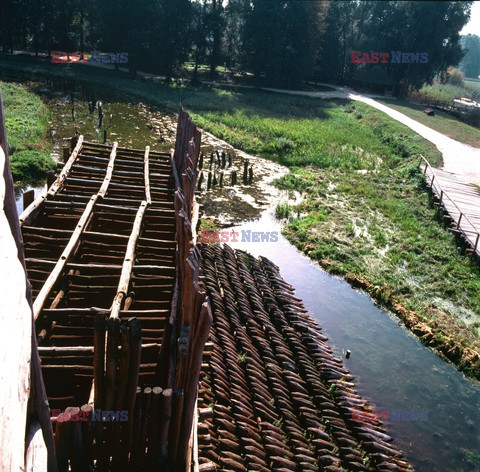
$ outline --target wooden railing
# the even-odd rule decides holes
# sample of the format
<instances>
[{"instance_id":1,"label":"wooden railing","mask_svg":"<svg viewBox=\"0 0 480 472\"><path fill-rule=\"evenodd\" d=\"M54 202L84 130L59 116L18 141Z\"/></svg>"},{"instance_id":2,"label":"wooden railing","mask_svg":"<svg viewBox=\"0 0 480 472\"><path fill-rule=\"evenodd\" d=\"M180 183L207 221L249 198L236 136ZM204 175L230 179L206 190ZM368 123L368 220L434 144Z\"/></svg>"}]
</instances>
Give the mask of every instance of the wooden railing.
<instances>
[{"instance_id":1,"label":"wooden railing","mask_svg":"<svg viewBox=\"0 0 480 472\"><path fill-rule=\"evenodd\" d=\"M440 181L446 177L439 177L435 170L430 164L422 155L420 163L423 163L423 174L425 175L426 183L438 200L439 204L452 220L453 224L451 231L462 234L467 244L471 246L473 254L478 254L480 239L480 233L475 224L471 220L464 210L460 208L455 200L455 196L452 196L442 185ZM480 193L477 200L480 202Z\"/></svg>"},{"instance_id":2,"label":"wooden railing","mask_svg":"<svg viewBox=\"0 0 480 472\"><path fill-rule=\"evenodd\" d=\"M431 99L423 100L419 98L413 98L410 100L414 103L427 107L434 108L446 111L452 111L458 113L466 113L472 115L476 113L480 113L480 109L476 107L466 105L462 106L452 101L448 102L449 101L435 100Z\"/></svg>"}]
</instances>

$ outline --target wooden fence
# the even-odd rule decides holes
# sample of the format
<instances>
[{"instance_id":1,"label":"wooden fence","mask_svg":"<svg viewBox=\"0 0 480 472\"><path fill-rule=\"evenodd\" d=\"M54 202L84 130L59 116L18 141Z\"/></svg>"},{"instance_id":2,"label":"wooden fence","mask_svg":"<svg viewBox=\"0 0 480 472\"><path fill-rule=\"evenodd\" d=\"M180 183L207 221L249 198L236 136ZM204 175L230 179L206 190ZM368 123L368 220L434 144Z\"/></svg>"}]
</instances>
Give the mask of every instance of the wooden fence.
<instances>
[{"instance_id":1,"label":"wooden fence","mask_svg":"<svg viewBox=\"0 0 480 472\"><path fill-rule=\"evenodd\" d=\"M449 102L448 101L434 100L430 99L424 100L414 98L410 100L414 103L427 107L434 108L449 112L453 112L459 114L466 115L480 115L480 109L476 107L464 105L456 104L453 100Z\"/></svg>"},{"instance_id":2,"label":"wooden fence","mask_svg":"<svg viewBox=\"0 0 480 472\"><path fill-rule=\"evenodd\" d=\"M171 157L176 189L175 196L177 247L177 277L170 318L163 339L159 364L161 384L173 392L171 404L164 414L162 428L162 448L168 448L168 464L178 470L183 470L189 467L192 449L192 429L196 407L198 383L204 347L209 335L212 318L203 283L199 281L200 262L201 252L196 240L196 227L198 222L199 208L194 198L197 176L197 163L199 155L201 135L185 111L180 110L178 121L175 150Z\"/></svg>"},{"instance_id":3,"label":"wooden fence","mask_svg":"<svg viewBox=\"0 0 480 472\"><path fill-rule=\"evenodd\" d=\"M422 155L421 162L422 170L425 176L427 186L435 197L439 205L452 221L451 231L461 235L469 247L469 252L478 258L480 255L480 193L476 185L465 182L454 174L432 167Z\"/></svg>"}]
</instances>

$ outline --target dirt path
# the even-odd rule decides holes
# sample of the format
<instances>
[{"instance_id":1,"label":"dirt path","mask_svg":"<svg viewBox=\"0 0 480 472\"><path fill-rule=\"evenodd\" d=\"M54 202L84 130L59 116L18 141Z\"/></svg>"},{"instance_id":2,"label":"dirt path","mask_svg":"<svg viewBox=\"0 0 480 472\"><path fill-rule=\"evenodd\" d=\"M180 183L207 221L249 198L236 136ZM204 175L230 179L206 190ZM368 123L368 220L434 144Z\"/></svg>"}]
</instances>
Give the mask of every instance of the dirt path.
<instances>
[{"instance_id":1,"label":"dirt path","mask_svg":"<svg viewBox=\"0 0 480 472\"><path fill-rule=\"evenodd\" d=\"M471 183L480 184L480 149L462 143L452 139L410 118L406 115L376 101L373 95L360 94L347 87L339 87L328 84L319 84L329 86L337 89L332 92L318 92L296 91L269 88L265 90L281 93L314 97L325 99L334 98L345 98L360 101L369 105L383 112L392 118L404 124L434 144L443 155L443 169L461 176L467 181Z\"/></svg>"}]
</instances>

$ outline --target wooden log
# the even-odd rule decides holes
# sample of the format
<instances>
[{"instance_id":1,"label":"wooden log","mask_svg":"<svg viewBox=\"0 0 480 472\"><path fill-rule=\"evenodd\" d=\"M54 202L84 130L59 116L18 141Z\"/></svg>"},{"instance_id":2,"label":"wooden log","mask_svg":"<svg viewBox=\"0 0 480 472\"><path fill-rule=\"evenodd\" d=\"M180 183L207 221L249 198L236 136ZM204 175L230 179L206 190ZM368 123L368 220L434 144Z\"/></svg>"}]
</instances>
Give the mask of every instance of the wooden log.
<instances>
[{"instance_id":1,"label":"wooden log","mask_svg":"<svg viewBox=\"0 0 480 472\"><path fill-rule=\"evenodd\" d=\"M76 407L69 407L64 411L71 415L71 417L76 419L71 421L70 430L70 460L71 472L82 472L86 470L85 456L84 452L82 430L80 418L80 408Z\"/></svg>"},{"instance_id":2,"label":"wooden log","mask_svg":"<svg viewBox=\"0 0 480 472\"><path fill-rule=\"evenodd\" d=\"M106 172L105 177L99 190L98 195L100 198L104 198L106 194L110 184L112 178L114 166L115 164L116 152L118 144L117 142L114 142L112 148L109 159Z\"/></svg>"},{"instance_id":3,"label":"wooden log","mask_svg":"<svg viewBox=\"0 0 480 472\"><path fill-rule=\"evenodd\" d=\"M69 472L69 460L71 452L71 427L73 422L70 421L70 416L66 411L57 416L55 431L55 448L59 472Z\"/></svg>"},{"instance_id":4,"label":"wooden log","mask_svg":"<svg viewBox=\"0 0 480 472\"><path fill-rule=\"evenodd\" d=\"M63 150L63 163L65 164L67 163L70 156L71 152L69 147L64 147ZM63 166L62 167L63 169Z\"/></svg>"},{"instance_id":5,"label":"wooden log","mask_svg":"<svg viewBox=\"0 0 480 472\"><path fill-rule=\"evenodd\" d=\"M82 149L83 137L84 136L80 135L73 150L71 155L62 171L54 183L50 187L48 191L48 196L53 197L62 187L66 179L69 175L73 166L77 159L81 149Z\"/></svg>"},{"instance_id":6,"label":"wooden log","mask_svg":"<svg viewBox=\"0 0 480 472\"><path fill-rule=\"evenodd\" d=\"M122 268L122 270L118 286L117 294L113 302L110 317L113 318L118 318L122 306L122 302L127 294L135 258L135 252L141 229L145 213L148 203L143 201L136 215L132 231L128 243Z\"/></svg>"},{"instance_id":7,"label":"wooden log","mask_svg":"<svg viewBox=\"0 0 480 472\"><path fill-rule=\"evenodd\" d=\"M126 441L128 444L132 444L132 439L134 419L134 410L139 376L141 356L142 346L142 335L140 323L135 317L128 320L129 350L130 357L129 362L128 381L125 396L124 408L128 410L129 416L126 430Z\"/></svg>"},{"instance_id":8,"label":"wooden log","mask_svg":"<svg viewBox=\"0 0 480 472\"><path fill-rule=\"evenodd\" d=\"M126 323L122 323L120 326L121 345L119 366L118 375L118 384L115 402L115 406L114 410L121 411L125 409L126 396L129 378L130 350L128 331L128 327ZM114 447L112 465L112 469L117 470L124 468L128 462L129 443L128 426L123 423L115 424ZM133 415L133 409L129 411L129 416Z\"/></svg>"},{"instance_id":9,"label":"wooden log","mask_svg":"<svg viewBox=\"0 0 480 472\"><path fill-rule=\"evenodd\" d=\"M248 182L248 165L249 163L247 159L245 159L243 163L243 183L245 186Z\"/></svg>"},{"instance_id":10,"label":"wooden log","mask_svg":"<svg viewBox=\"0 0 480 472\"><path fill-rule=\"evenodd\" d=\"M42 430L39 422L36 420L31 423L26 439L26 446L25 469L26 472L42 472L48 470L48 454L43 437Z\"/></svg>"},{"instance_id":11,"label":"wooden log","mask_svg":"<svg viewBox=\"0 0 480 472\"><path fill-rule=\"evenodd\" d=\"M47 174L47 188L49 188L52 186L56 179L56 176L54 171L48 171Z\"/></svg>"},{"instance_id":12,"label":"wooden log","mask_svg":"<svg viewBox=\"0 0 480 472\"><path fill-rule=\"evenodd\" d=\"M113 410L115 401L117 382L117 372L119 355L118 350L120 335L120 321L118 317L110 317L107 322L107 335L106 358L105 381L105 410Z\"/></svg>"},{"instance_id":13,"label":"wooden log","mask_svg":"<svg viewBox=\"0 0 480 472\"><path fill-rule=\"evenodd\" d=\"M213 320L208 300L203 303L198 319L190 355L189 366L189 373L185 389L185 396L183 412L179 438L178 450L176 458L177 464L186 464L188 449L188 442L191 434L197 396L198 382L203 355L204 346L209 336L211 324Z\"/></svg>"},{"instance_id":14,"label":"wooden log","mask_svg":"<svg viewBox=\"0 0 480 472\"><path fill-rule=\"evenodd\" d=\"M144 168L145 190L145 199L148 205L152 203L150 192L150 180L149 161L149 157L150 147L146 145L145 151L144 164Z\"/></svg>"},{"instance_id":15,"label":"wooden log","mask_svg":"<svg viewBox=\"0 0 480 472\"><path fill-rule=\"evenodd\" d=\"M23 205L24 211L30 205L33 203L35 195L35 191L34 189L30 189L30 190L24 192L22 196L23 200Z\"/></svg>"},{"instance_id":16,"label":"wooden log","mask_svg":"<svg viewBox=\"0 0 480 472\"><path fill-rule=\"evenodd\" d=\"M159 446L160 456L162 461L168 461L168 433L170 422L171 417L172 397L172 388L167 388L162 391L162 402L160 412L159 437Z\"/></svg>"},{"instance_id":17,"label":"wooden log","mask_svg":"<svg viewBox=\"0 0 480 472\"><path fill-rule=\"evenodd\" d=\"M138 466L142 454L141 447L142 424L141 420L142 412L142 391L141 387L136 387L136 392L134 396L134 400L135 404L132 416L129 413L129 422L131 430L130 437L130 448L131 452L129 460L129 464L132 471Z\"/></svg>"},{"instance_id":18,"label":"wooden log","mask_svg":"<svg viewBox=\"0 0 480 472\"><path fill-rule=\"evenodd\" d=\"M114 410L118 411L124 409L126 398L126 394L128 382L130 355L130 348L128 332L128 326L125 324L121 324L120 329L120 347L121 345L119 360L119 380L118 384Z\"/></svg>"},{"instance_id":19,"label":"wooden log","mask_svg":"<svg viewBox=\"0 0 480 472\"><path fill-rule=\"evenodd\" d=\"M65 248L60 258L57 262L54 268L47 279L36 299L33 306L34 316L34 320L36 320L49 296L52 289L53 289L64 270L67 262L75 249L80 239L82 233L91 218L98 195L92 196L81 217L72 235L68 244Z\"/></svg>"},{"instance_id":20,"label":"wooden log","mask_svg":"<svg viewBox=\"0 0 480 472\"><path fill-rule=\"evenodd\" d=\"M3 178L0 182L0 202L3 202L3 210L0 214L4 224L0 225L2 236L2 244L0 250L2 269L10 275L4 281L3 290L12 296L4 297L0 318L8 329L9 343L14 334L17 350L6 351L2 359L0 379L3 387L0 391L0 429L3 433L0 443L0 462L5 470L22 470L25 466L25 435L29 428L27 421L27 406L31 414L36 415L42 428L43 436L48 452L48 463L49 471L57 471L52 428L47 399L44 386L36 340L31 309L31 288L26 277L23 249L23 241L16 208L13 183L8 156L8 148L6 136L2 97L0 92L0 168Z\"/></svg>"},{"instance_id":21,"label":"wooden log","mask_svg":"<svg viewBox=\"0 0 480 472\"><path fill-rule=\"evenodd\" d=\"M21 227L24 225L29 225L36 218L43 208L43 204L47 196L47 192L45 191L33 202L23 211L19 218L20 226Z\"/></svg>"},{"instance_id":22,"label":"wooden log","mask_svg":"<svg viewBox=\"0 0 480 472\"><path fill-rule=\"evenodd\" d=\"M157 446L159 441L159 414L161 406L162 396L161 397L162 387L157 386L152 388L152 404L150 416L150 421L148 435L148 447L147 462L150 467L154 466L158 463L160 454Z\"/></svg>"},{"instance_id":23,"label":"wooden log","mask_svg":"<svg viewBox=\"0 0 480 472\"><path fill-rule=\"evenodd\" d=\"M208 173L207 184L207 190L210 190L212 185L212 172L210 172Z\"/></svg>"},{"instance_id":24,"label":"wooden log","mask_svg":"<svg viewBox=\"0 0 480 472\"><path fill-rule=\"evenodd\" d=\"M83 448L86 468L92 470L94 465L94 453L93 449L94 433L94 426L91 420L93 409L93 405L89 403L84 405L80 409L83 416L86 420L81 422L82 434Z\"/></svg>"}]
</instances>

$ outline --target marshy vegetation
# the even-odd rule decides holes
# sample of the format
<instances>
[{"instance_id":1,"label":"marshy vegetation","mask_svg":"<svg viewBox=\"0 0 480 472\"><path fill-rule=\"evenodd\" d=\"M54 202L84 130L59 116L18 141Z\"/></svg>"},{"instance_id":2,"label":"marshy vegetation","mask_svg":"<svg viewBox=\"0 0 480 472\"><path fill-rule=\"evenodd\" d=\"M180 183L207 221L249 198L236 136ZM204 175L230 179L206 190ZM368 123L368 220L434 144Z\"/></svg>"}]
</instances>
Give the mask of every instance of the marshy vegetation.
<instances>
[{"instance_id":1,"label":"marshy vegetation","mask_svg":"<svg viewBox=\"0 0 480 472\"><path fill-rule=\"evenodd\" d=\"M9 140L8 141L12 173L14 180L19 183L34 183L45 178L47 171L55 169L55 161L50 157L51 146L47 136L49 124L49 111L38 96L30 92L23 85L0 82L0 89L2 93L6 112L6 126Z\"/></svg>"}]
</instances>

